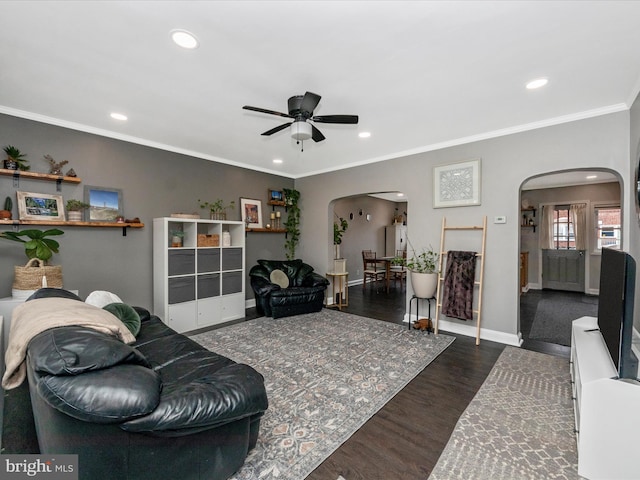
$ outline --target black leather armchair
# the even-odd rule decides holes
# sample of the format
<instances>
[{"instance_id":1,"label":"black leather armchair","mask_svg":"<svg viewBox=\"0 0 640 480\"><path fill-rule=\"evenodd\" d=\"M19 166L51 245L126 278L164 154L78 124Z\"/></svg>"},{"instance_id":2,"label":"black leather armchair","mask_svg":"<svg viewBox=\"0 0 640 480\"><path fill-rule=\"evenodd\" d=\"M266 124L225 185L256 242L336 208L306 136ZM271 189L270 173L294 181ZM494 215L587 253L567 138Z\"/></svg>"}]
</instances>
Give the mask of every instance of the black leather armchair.
<instances>
[{"instance_id":1,"label":"black leather armchair","mask_svg":"<svg viewBox=\"0 0 640 480\"><path fill-rule=\"evenodd\" d=\"M250 271L251 286L255 294L256 302L256 307L258 314L276 318L320 311L323 307L325 291L330 282L326 278L314 272L313 267L297 259L288 261L272 260L260 260Z\"/></svg>"},{"instance_id":2,"label":"black leather armchair","mask_svg":"<svg viewBox=\"0 0 640 480\"><path fill-rule=\"evenodd\" d=\"M204 348L186 336L178 334L144 309L136 308L142 321L135 343L128 345L113 337L85 327L71 326L53 328L40 333L30 341L27 353L27 376L40 453L53 454L79 454L79 479L146 479L169 478L192 479L226 479L241 467L248 453L256 444L260 422L268 403L262 375L249 366L240 364Z\"/></svg>"}]
</instances>

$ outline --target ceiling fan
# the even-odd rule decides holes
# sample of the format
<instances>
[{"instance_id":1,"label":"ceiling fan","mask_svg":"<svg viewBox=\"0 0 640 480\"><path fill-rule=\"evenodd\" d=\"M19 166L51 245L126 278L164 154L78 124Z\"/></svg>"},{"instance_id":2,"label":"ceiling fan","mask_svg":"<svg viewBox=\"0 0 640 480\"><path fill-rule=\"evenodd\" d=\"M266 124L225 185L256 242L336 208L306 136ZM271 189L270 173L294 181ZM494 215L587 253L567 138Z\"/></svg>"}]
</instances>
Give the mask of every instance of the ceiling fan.
<instances>
[{"instance_id":1,"label":"ceiling fan","mask_svg":"<svg viewBox=\"0 0 640 480\"><path fill-rule=\"evenodd\" d=\"M308 122L343 124L358 124L358 115L335 115L313 116L313 111L317 106L322 96L307 91L304 95L291 96L288 100L288 114L262 108L249 106L243 106L244 109L294 119L293 122L283 124L262 133L263 136L268 136L290 127L291 131L291 137L299 142L311 138L316 142L324 141L325 137L314 125Z\"/></svg>"}]
</instances>

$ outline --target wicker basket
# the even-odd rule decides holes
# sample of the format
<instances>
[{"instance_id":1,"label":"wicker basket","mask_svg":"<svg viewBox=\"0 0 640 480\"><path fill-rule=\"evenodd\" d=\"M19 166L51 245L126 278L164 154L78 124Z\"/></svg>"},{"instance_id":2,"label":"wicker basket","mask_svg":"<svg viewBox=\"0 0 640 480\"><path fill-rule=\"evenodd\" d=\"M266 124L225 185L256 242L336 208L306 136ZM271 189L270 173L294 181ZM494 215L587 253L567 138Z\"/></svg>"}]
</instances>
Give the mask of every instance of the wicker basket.
<instances>
[{"instance_id":1,"label":"wicker basket","mask_svg":"<svg viewBox=\"0 0 640 480\"><path fill-rule=\"evenodd\" d=\"M31 258L24 267L20 266L15 266L15 273L13 286L12 288L16 290L36 290L43 287L63 288L62 270L62 266L46 266L42 260L35 258Z\"/></svg>"},{"instance_id":2,"label":"wicker basket","mask_svg":"<svg viewBox=\"0 0 640 480\"><path fill-rule=\"evenodd\" d=\"M213 234L209 235L205 234L197 234L197 247L215 247L220 245L220 236L217 234Z\"/></svg>"}]
</instances>

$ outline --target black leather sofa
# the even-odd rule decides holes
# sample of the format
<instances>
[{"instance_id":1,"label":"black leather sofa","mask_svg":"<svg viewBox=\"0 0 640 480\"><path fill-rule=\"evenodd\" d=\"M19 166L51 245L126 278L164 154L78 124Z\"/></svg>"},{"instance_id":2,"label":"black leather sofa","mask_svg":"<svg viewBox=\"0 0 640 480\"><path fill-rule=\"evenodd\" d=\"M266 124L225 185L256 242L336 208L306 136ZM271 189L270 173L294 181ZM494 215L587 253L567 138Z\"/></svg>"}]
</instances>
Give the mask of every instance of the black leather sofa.
<instances>
[{"instance_id":1,"label":"black leather sofa","mask_svg":"<svg viewBox=\"0 0 640 480\"><path fill-rule=\"evenodd\" d=\"M248 453L256 444L261 418L268 406L263 377L254 369L207 350L187 337L176 333L145 309L134 307L142 320L135 343L128 345L113 337L85 327L71 326L53 328L40 333L30 341L27 352L27 376L40 453L47 454L78 454L80 479L94 480L105 479L227 479L242 466Z\"/></svg>"},{"instance_id":2,"label":"black leather sofa","mask_svg":"<svg viewBox=\"0 0 640 480\"><path fill-rule=\"evenodd\" d=\"M276 318L320 311L323 307L325 291L330 282L326 278L314 272L313 267L297 259L295 260L258 260L258 265L253 266L249 273L252 288L255 294L257 314Z\"/></svg>"}]
</instances>

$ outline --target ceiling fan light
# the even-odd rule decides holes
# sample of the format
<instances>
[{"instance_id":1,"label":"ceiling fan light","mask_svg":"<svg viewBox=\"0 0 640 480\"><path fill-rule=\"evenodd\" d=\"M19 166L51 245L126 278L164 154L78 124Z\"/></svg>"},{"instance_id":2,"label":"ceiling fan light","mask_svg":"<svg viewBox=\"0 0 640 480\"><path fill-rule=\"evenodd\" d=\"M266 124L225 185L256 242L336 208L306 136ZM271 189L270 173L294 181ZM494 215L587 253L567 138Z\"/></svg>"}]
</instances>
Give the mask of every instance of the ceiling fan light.
<instances>
[{"instance_id":1,"label":"ceiling fan light","mask_svg":"<svg viewBox=\"0 0 640 480\"><path fill-rule=\"evenodd\" d=\"M292 138L298 141L302 141L310 139L312 136L312 128L310 124L306 122L302 121L296 121L291 124L290 130Z\"/></svg>"}]
</instances>

